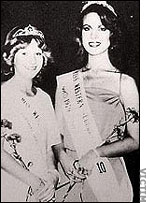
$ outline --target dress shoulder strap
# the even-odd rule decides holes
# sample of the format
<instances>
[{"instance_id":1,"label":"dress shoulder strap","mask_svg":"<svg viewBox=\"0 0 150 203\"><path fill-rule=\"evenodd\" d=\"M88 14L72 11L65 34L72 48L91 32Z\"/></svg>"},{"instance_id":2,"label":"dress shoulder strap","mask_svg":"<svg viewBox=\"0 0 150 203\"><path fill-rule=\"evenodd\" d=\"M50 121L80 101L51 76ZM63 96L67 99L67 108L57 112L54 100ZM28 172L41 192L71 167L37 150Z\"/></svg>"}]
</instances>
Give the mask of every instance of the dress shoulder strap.
<instances>
[{"instance_id":1,"label":"dress shoulder strap","mask_svg":"<svg viewBox=\"0 0 150 203\"><path fill-rule=\"evenodd\" d=\"M120 73L119 80L119 95L120 101L123 107L124 107L124 100L122 94L122 81L123 73Z\"/></svg>"},{"instance_id":2,"label":"dress shoulder strap","mask_svg":"<svg viewBox=\"0 0 150 203\"><path fill-rule=\"evenodd\" d=\"M119 80L119 97L121 97L121 85L122 77L122 73L120 73Z\"/></svg>"},{"instance_id":3,"label":"dress shoulder strap","mask_svg":"<svg viewBox=\"0 0 150 203\"><path fill-rule=\"evenodd\" d=\"M119 86L119 98L125 114L125 120L126 118L126 111L124 103L124 100L122 94L122 81L123 73L120 73Z\"/></svg>"}]
</instances>

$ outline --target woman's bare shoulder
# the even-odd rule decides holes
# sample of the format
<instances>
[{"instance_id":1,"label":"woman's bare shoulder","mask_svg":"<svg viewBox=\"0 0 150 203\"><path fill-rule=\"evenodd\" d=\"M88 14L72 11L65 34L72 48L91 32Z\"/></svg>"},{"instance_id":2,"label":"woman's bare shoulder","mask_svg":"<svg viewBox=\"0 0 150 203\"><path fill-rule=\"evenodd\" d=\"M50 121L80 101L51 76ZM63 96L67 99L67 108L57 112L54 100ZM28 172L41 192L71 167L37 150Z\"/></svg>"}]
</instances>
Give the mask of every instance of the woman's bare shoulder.
<instances>
[{"instance_id":1,"label":"woman's bare shoulder","mask_svg":"<svg viewBox=\"0 0 150 203\"><path fill-rule=\"evenodd\" d=\"M9 88L8 82L2 82L1 85L1 93L2 93L8 90Z\"/></svg>"},{"instance_id":2,"label":"woman's bare shoulder","mask_svg":"<svg viewBox=\"0 0 150 203\"><path fill-rule=\"evenodd\" d=\"M9 86L9 81L8 81L1 83L1 98L5 98L10 96L8 95L12 95L14 91L13 90L13 86L12 88L10 84Z\"/></svg>"},{"instance_id":3,"label":"woman's bare shoulder","mask_svg":"<svg viewBox=\"0 0 150 203\"><path fill-rule=\"evenodd\" d=\"M125 74L122 75L121 86L121 93L124 101L126 105L131 106L137 106L138 108L139 96L137 86L135 81L134 78Z\"/></svg>"},{"instance_id":4,"label":"woman's bare shoulder","mask_svg":"<svg viewBox=\"0 0 150 203\"><path fill-rule=\"evenodd\" d=\"M130 83L135 83L135 82L134 78L126 74L122 74L122 81L123 83L127 83L132 84Z\"/></svg>"}]
</instances>

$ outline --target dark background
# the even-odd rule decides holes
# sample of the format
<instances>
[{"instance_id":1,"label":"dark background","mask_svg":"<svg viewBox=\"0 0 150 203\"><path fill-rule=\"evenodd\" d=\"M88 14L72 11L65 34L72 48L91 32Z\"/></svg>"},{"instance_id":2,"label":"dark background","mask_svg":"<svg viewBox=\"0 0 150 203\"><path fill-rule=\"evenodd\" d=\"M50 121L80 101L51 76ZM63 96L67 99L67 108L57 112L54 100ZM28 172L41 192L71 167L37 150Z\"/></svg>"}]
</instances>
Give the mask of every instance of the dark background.
<instances>
[{"instance_id":1,"label":"dark background","mask_svg":"<svg viewBox=\"0 0 150 203\"><path fill-rule=\"evenodd\" d=\"M76 19L77 19L81 6L81 1L1 1L1 47L4 43L5 39L7 33L14 27L18 25L26 25L30 24L39 28L44 33L46 38L47 44L51 47L54 58L57 65L51 65L48 72L44 82L42 83L41 87L47 92L51 95L53 101L54 101L54 97L56 85L55 76L60 73L64 71L69 71L70 66L68 64L73 64L73 56L75 52L75 47L70 41L70 37L68 37L72 35L72 28ZM140 40L139 42L140 34L140 30L139 26L140 22L140 1L108 1L123 18L126 24L126 42L125 46L127 51L125 58L125 64L127 64L127 73L135 79L138 89L140 85ZM128 171L134 188L135 197L134 202L139 202L139 172L140 168L139 163L139 151L130 154L125 157L126 162Z\"/></svg>"},{"instance_id":2,"label":"dark background","mask_svg":"<svg viewBox=\"0 0 150 203\"><path fill-rule=\"evenodd\" d=\"M30 24L36 26L43 31L46 37L46 41L51 48L53 52L56 61L58 65L62 65L66 66L72 59L74 52L74 46L70 46L70 38L73 25L78 16L81 6L81 1L1 1L1 45L4 43L5 37L8 32L14 27L18 25L26 25ZM139 1L108 1L123 18L125 22L126 26L126 46L125 44L127 50L125 58L125 64L127 64L128 74L134 77L139 88L139 19L140 17L139 6L140 8ZM61 67L67 70L67 67Z\"/></svg>"}]
</instances>

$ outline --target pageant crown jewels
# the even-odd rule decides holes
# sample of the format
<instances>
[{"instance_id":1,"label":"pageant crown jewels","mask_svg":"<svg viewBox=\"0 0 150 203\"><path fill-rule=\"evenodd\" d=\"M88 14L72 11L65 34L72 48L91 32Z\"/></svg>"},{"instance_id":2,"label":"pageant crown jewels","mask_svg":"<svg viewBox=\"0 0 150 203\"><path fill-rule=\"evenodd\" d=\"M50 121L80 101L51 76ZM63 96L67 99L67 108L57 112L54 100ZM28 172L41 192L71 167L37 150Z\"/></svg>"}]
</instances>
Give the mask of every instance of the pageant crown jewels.
<instances>
[{"instance_id":1,"label":"pageant crown jewels","mask_svg":"<svg viewBox=\"0 0 150 203\"><path fill-rule=\"evenodd\" d=\"M21 36L30 36L28 35L38 36L43 39L44 39L44 36L42 32L38 30L34 27L29 24L28 26L23 29L19 29L13 36L13 38L15 38Z\"/></svg>"},{"instance_id":2,"label":"pageant crown jewels","mask_svg":"<svg viewBox=\"0 0 150 203\"><path fill-rule=\"evenodd\" d=\"M114 8L105 1L83 1L82 4L83 2L83 7L81 11L82 12L88 7L91 5L96 4L104 6L102 7L107 7L108 9L114 13L114 15L118 16L117 15L114 9Z\"/></svg>"}]
</instances>

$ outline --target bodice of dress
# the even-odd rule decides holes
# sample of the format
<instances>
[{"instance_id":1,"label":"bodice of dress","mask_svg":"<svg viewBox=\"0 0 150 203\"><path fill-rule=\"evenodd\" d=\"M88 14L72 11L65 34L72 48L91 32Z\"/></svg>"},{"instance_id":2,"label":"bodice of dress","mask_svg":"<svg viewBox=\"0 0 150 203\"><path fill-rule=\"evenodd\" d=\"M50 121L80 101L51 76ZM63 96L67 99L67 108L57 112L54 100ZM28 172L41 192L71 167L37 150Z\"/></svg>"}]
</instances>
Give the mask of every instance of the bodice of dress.
<instances>
[{"instance_id":1,"label":"bodice of dress","mask_svg":"<svg viewBox=\"0 0 150 203\"><path fill-rule=\"evenodd\" d=\"M97 74L88 71L86 72L81 72L83 79L83 83L85 90L87 101L97 126L100 135L103 141L113 132L115 126L125 121L126 116L121 95L121 73L117 72L100 72ZM131 187L130 183L126 169L125 164L122 157L113 157L108 159L113 169L120 187L123 191L123 193L128 194L131 192ZM68 129L67 124L64 117L62 115L62 119L60 123L63 136L64 145L69 156L73 157L74 159L78 159L76 151L72 141L70 133ZM94 196L89 188L88 183L84 188L84 195L85 201L89 201L91 196L92 201L96 202ZM99 188L101 188L101 183L99 183ZM126 129L124 125L123 131ZM76 194L75 191L72 196ZM82 136L82 134L79 135ZM79 194L79 192L76 193ZM65 75L64 78L65 80ZM81 187L76 187L79 188Z\"/></svg>"},{"instance_id":2,"label":"bodice of dress","mask_svg":"<svg viewBox=\"0 0 150 203\"><path fill-rule=\"evenodd\" d=\"M92 74L84 76L86 75L83 74L83 81L87 99L91 112L95 120L100 135L103 141L107 139L106 138L110 136L113 131L115 126L125 121L125 113L122 101L121 94L121 74L117 72L105 73L105 72L100 75L94 76ZM64 131L64 143L68 153L71 156L76 159L78 159L75 148L74 148L69 131L65 124ZM123 176L124 172L124 168L122 164L122 161L119 156L115 158L109 158L110 161L112 166L113 167L117 177L118 181L120 182ZM125 129L125 125L122 130L124 131Z\"/></svg>"},{"instance_id":3,"label":"bodice of dress","mask_svg":"<svg viewBox=\"0 0 150 203\"><path fill-rule=\"evenodd\" d=\"M47 174L47 163L46 159L47 151L51 150L51 146L53 143L57 143L58 132L54 130L57 128L55 121L53 117L53 113L51 103L46 94L39 88L35 97L30 97L20 93L16 91L5 95L7 95L2 101L2 118L9 120L12 124L12 133L16 133L20 136L21 140L20 142L16 144L17 153L21 156L23 161L30 171L44 178L45 174ZM5 141L5 145L4 146L7 151L11 154L15 151L10 147L10 142Z\"/></svg>"},{"instance_id":4,"label":"bodice of dress","mask_svg":"<svg viewBox=\"0 0 150 203\"><path fill-rule=\"evenodd\" d=\"M57 125L55 116L54 111L51 100L48 94L47 94L39 88L37 88L37 92L35 96L29 96L19 90L19 88L14 88L14 86L9 86L7 82L6 85L1 88L2 92L1 97L1 119L6 119L12 123L12 133L15 133L20 136L19 142L15 142L15 148L16 149L12 148L13 144L12 140L8 142L9 135L5 137L4 144L4 149L15 158L16 158L16 154L15 149L20 157L16 160L22 165L25 164L29 171L41 178L47 180L49 177L47 172L50 166L47 159L47 153L50 159L50 150L52 152L51 146L60 143L60 136ZM27 197L29 186L25 184L21 181L15 177L11 175L4 170L1 170L2 178L1 190L2 194L2 202L25 202ZM31 202L36 202L34 195L29 198L32 199ZM15 151L15 156L13 155Z\"/></svg>"},{"instance_id":5,"label":"bodice of dress","mask_svg":"<svg viewBox=\"0 0 150 203\"><path fill-rule=\"evenodd\" d=\"M112 133L115 126L125 121L125 113L121 95L121 74L118 72L103 72L99 74L95 75L95 74L89 72L88 74L83 72L84 73L80 73L83 75L83 81L86 95L89 106L92 114L94 118L97 125L98 130L101 136L102 140L104 140ZM73 146L71 142L68 130L65 127L65 135L64 139L67 149L69 145L71 149L72 151ZM124 127L123 131L125 129L125 125Z\"/></svg>"},{"instance_id":6,"label":"bodice of dress","mask_svg":"<svg viewBox=\"0 0 150 203\"><path fill-rule=\"evenodd\" d=\"M118 89L118 93L117 93L112 90L106 88L108 87L102 86L101 82L97 81L91 86L87 86L85 87L86 95L92 114L94 117L100 134L103 140L107 138L113 131L114 127L125 121L125 113L121 98L121 96L119 90L119 86ZM111 81L109 81L109 85L107 84L108 86L111 85Z\"/></svg>"}]
</instances>

